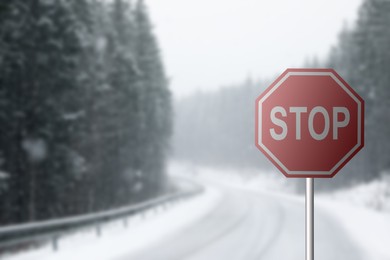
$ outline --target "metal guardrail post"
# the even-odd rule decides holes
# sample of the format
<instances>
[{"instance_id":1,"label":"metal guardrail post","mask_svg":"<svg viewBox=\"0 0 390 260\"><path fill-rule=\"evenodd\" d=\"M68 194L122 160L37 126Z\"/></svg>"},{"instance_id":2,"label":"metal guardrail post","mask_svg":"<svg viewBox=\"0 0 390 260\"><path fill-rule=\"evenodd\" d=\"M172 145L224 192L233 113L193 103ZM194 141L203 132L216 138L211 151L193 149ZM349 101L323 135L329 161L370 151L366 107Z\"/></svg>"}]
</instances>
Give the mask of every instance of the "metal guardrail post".
<instances>
[{"instance_id":1,"label":"metal guardrail post","mask_svg":"<svg viewBox=\"0 0 390 260\"><path fill-rule=\"evenodd\" d=\"M53 235L52 241L52 245L53 251L56 251L54 252L58 251L59 248L58 245L59 236L55 235L54 237Z\"/></svg>"},{"instance_id":2,"label":"metal guardrail post","mask_svg":"<svg viewBox=\"0 0 390 260\"><path fill-rule=\"evenodd\" d=\"M101 226L99 222L96 226L96 233L97 237L101 237Z\"/></svg>"}]
</instances>

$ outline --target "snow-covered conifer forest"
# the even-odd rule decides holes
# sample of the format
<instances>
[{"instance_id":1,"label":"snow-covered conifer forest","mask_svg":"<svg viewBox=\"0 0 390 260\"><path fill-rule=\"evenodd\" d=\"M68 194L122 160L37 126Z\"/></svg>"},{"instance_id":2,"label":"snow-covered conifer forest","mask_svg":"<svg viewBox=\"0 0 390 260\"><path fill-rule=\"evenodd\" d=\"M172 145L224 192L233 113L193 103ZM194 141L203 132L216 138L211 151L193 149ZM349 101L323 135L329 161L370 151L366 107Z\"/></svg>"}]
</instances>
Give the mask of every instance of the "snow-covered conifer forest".
<instances>
[{"instance_id":1,"label":"snow-covered conifer forest","mask_svg":"<svg viewBox=\"0 0 390 260\"><path fill-rule=\"evenodd\" d=\"M146 5L143 1L55 0L5 0L0 3L0 194L0 224L6 224L55 218L109 209L155 196L167 188L164 179L164 165L171 128L171 99L167 81L157 42L154 36Z\"/></svg>"}]
</instances>

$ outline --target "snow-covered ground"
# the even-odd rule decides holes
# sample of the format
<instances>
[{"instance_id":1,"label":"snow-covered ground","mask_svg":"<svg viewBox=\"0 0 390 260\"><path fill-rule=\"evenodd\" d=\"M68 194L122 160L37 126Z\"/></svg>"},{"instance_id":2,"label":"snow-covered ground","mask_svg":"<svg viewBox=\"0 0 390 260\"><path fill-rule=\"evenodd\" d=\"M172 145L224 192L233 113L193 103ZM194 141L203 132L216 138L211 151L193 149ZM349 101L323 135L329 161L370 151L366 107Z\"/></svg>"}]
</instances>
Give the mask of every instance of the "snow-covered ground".
<instances>
[{"instance_id":1,"label":"snow-covered ground","mask_svg":"<svg viewBox=\"0 0 390 260\"><path fill-rule=\"evenodd\" d=\"M355 206L360 207L369 208L377 211L386 212L390 212L390 176L383 177L379 180L375 180L368 183L358 185L354 187L341 190L328 195L327 196L333 199L338 201L342 201Z\"/></svg>"},{"instance_id":2,"label":"snow-covered ground","mask_svg":"<svg viewBox=\"0 0 390 260\"><path fill-rule=\"evenodd\" d=\"M371 259L390 259L390 178L384 178L329 194L322 195L317 198L317 205L329 212L339 220L355 240L357 244L367 252Z\"/></svg>"},{"instance_id":3,"label":"snow-covered ground","mask_svg":"<svg viewBox=\"0 0 390 260\"><path fill-rule=\"evenodd\" d=\"M264 196L272 197L274 202L282 201L287 205L285 214L289 214L288 209L303 209L304 196L296 195L290 180L274 172L255 172L249 169L238 170L216 169L208 167L196 167L190 164L171 163L170 170L172 175L196 180L206 185L205 193L171 206L166 210L161 209L157 212L150 211L144 216L136 216L129 219L127 228L123 227L123 222L117 221L103 227L102 237L97 238L93 229L81 231L76 234L67 236L60 240L60 248L59 252L53 252L50 244L35 250L8 256L2 259L15 260L47 260L89 259L98 260L125 259L130 255L136 255L140 252L147 252L149 247L161 243L172 235L176 235L192 226L201 227L199 221L205 219L211 211L215 211L217 207L223 200L223 193L216 187L226 187L231 190L242 189L251 193L258 192L260 198ZM366 184L328 194L317 194L315 200L315 209L323 223L319 230L327 228L324 216L330 216L336 225L330 225L340 227L340 233L344 239L345 233L370 260L390 260L390 225L389 194L390 180L383 179ZM328 241L334 236L338 236L337 232L329 231L322 240ZM191 247L190 243L185 245Z\"/></svg>"},{"instance_id":4,"label":"snow-covered ground","mask_svg":"<svg viewBox=\"0 0 390 260\"><path fill-rule=\"evenodd\" d=\"M381 212L366 208L357 206L345 201L336 201L330 198L319 198L316 202L316 207L327 212L336 218L350 235L360 248L362 248L370 258L368 259L379 260L390 259L390 212Z\"/></svg>"},{"instance_id":5,"label":"snow-covered ground","mask_svg":"<svg viewBox=\"0 0 390 260\"><path fill-rule=\"evenodd\" d=\"M359 247L363 249L370 259L377 260L390 260L390 178L384 178L368 183L330 193L324 194L316 195L315 200L315 206L317 210L325 211L339 222L356 242ZM255 191L266 192L287 200L291 200L303 202L305 197L294 194L294 186L289 184L289 179L284 178L280 179L281 173L271 172L258 172L258 176L254 177L253 170L243 170L239 172L235 170L215 169L208 167L199 167L189 164L174 163L170 166L173 172L190 172L194 175L212 182L221 182L232 187ZM245 178L241 177L243 175L252 177Z\"/></svg>"},{"instance_id":6,"label":"snow-covered ground","mask_svg":"<svg viewBox=\"0 0 390 260\"><path fill-rule=\"evenodd\" d=\"M128 219L128 227L124 229L124 223L121 221L116 221L102 227L102 237L97 237L94 229L85 230L76 234L67 236L59 241L60 250L54 253L49 242L49 244L38 249L7 256L1 259L14 260L84 260L88 259L95 260L106 260L119 258L123 255L142 250L152 243L155 243L180 230L185 226L189 226L209 212L218 202L220 198L220 194L211 188L207 188L202 194L170 206L166 209L159 208L158 212L150 211L143 216L136 216Z\"/></svg>"}]
</instances>

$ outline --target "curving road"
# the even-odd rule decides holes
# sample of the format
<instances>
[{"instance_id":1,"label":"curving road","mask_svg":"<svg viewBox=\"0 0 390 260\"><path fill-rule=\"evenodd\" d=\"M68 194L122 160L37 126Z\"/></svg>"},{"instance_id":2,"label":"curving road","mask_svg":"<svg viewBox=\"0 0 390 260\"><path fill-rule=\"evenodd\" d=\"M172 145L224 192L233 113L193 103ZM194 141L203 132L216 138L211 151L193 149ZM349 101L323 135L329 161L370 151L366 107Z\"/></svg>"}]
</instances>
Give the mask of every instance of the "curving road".
<instances>
[{"instance_id":1,"label":"curving road","mask_svg":"<svg viewBox=\"0 0 390 260\"><path fill-rule=\"evenodd\" d=\"M267 194L258 193L217 186L223 195L218 206L201 219L192 225L151 246L146 250L122 257L117 260L239 260L252 260L256 259L271 260L304 260L304 203L284 199ZM317 210L315 217L315 260L354 260L367 259L355 245L337 222L324 212Z\"/></svg>"}]
</instances>

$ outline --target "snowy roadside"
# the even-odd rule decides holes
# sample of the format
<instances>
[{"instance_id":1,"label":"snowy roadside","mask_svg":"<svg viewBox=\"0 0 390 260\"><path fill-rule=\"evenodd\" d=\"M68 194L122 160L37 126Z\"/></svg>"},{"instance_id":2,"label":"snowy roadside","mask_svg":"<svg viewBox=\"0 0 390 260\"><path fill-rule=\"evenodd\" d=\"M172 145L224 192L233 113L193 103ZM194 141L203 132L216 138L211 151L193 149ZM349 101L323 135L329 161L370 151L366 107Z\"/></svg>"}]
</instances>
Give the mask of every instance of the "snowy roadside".
<instances>
[{"instance_id":1,"label":"snowy roadside","mask_svg":"<svg viewBox=\"0 0 390 260\"><path fill-rule=\"evenodd\" d=\"M122 221L115 221L102 227L102 236L98 239L93 229L81 231L75 234L66 236L59 241L60 251L54 252L49 244L38 249L24 252L18 254L5 256L1 259L12 260L79 260L83 260L87 259L100 260L114 259L119 258L124 255L128 255L143 249L147 247L151 244L156 243L192 224L203 217L214 208L222 196L215 190L207 188L203 193L178 204L171 205L165 210L160 209L157 213L152 211L147 212L144 216L135 216L128 219L128 227L125 229Z\"/></svg>"},{"instance_id":2,"label":"snowy roadside","mask_svg":"<svg viewBox=\"0 0 390 260\"><path fill-rule=\"evenodd\" d=\"M338 221L343 228L349 233L351 238L359 245L372 260L390 260L390 212L380 212L362 207L354 206L347 202L340 202L330 198L318 198L316 201L316 207L326 211Z\"/></svg>"},{"instance_id":3,"label":"snowy roadside","mask_svg":"<svg viewBox=\"0 0 390 260\"><path fill-rule=\"evenodd\" d=\"M390 176L386 176L388 177L383 177L379 180L375 180L365 184L360 184L354 187L341 190L327 195L328 198L338 201L343 201L349 204L359 207L363 207L372 209L376 211L386 212L390 212Z\"/></svg>"},{"instance_id":4,"label":"snowy roadside","mask_svg":"<svg viewBox=\"0 0 390 260\"><path fill-rule=\"evenodd\" d=\"M329 194L324 194L316 197L316 206L327 211L338 220L360 247L365 250L370 259L381 260L390 260L390 179L383 178L380 180L376 180L366 184L362 184L354 187Z\"/></svg>"},{"instance_id":5,"label":"snowy roadside","mask_svg":"<svg viewBox=\"0 0 390 260\"><path fill-rule=\"evenodd\" d=\"M355 203L347 200L347 197L340 199L334 194L323 194L315 196L315 209L317 213L323 213L334 219L356 244L365 254L369 260L390 260L390 249L389 245L390 241L390 212L386 211L377 211L362 204L358 205ZM282 200L288 200L302 204L302 211L304 208L304 196L277 192L269 192L270 195L278 197ZM348 193L348 191L344 189L343 193ZM353 189L351 189L349 193L353 193Z\"/></svg>"}]
</instances>

